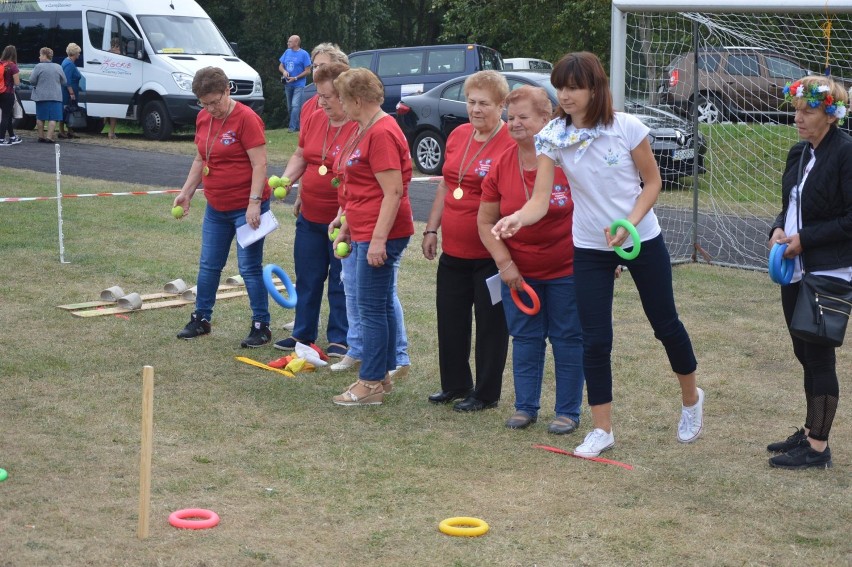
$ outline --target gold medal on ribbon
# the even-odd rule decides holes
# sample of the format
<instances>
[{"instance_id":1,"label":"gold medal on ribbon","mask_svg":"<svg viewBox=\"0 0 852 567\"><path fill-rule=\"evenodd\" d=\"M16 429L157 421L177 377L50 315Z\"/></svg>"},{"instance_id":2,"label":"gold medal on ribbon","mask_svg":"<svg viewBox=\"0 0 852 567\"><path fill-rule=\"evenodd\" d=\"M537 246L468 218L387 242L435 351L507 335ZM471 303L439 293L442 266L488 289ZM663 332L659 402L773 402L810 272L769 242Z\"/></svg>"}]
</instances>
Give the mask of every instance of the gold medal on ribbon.
<instances>
[{"instance_id":1,"label":"gold medal on ribbon","mask_svg":"<svg viewBox=\"0 0 852 567\"><path fill-rule=\"evenodd\" d=\"M460 186L458 186L453 192L453 196L456 200L460 200L463 196L464 192Z\"/></svg>"},{"instance_id":2,"label":"gold medal on ribbon","mask_svg":"<svg viewBox=\"0 0 852 567\"><path fill-rule=\"evenodd\" d=\"M206 164L203 168L202 172L204 176L208 176L210 171L209 167Z\"/></svg>"},{"instance_id":3,"label":"gold medal on ribbon","mask_svg":"<svg viewBox=\"0 0 852 567\"><path fill-rule=\"evenodd\" d=\"M320 176L325 176L328 172L328 168L323 164L318 168L318 172Z\"/></svg>"}]
</instances>

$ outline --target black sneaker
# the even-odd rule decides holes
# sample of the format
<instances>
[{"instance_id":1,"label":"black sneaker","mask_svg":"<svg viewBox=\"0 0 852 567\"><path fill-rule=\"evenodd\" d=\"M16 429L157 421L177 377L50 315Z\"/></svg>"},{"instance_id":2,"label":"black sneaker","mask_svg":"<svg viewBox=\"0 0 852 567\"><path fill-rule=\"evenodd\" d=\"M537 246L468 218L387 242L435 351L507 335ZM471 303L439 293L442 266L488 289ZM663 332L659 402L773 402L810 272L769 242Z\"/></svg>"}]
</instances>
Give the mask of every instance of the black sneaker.
<instances>
[{"instance_id":1,"label":"black sneaker","mask_svg":"<svg viewBox=\"0 0 852 567\"><path fill-rule=\"evenodd\" d=\"M272 337L269 324L258 321L254 321L249 334L241 343L241 348L256 348L269 343Z\"/></svg>"},{"instance_id":2,"label":"black sneaker","mask_svg":"<svg viewBox=\"0 0 852 567\"><path fill-rule=\"evenodd\" d=\"M823 452L818 452L811 448L810 443L805 439L796 447L781 455L776 456L769 459L769 463L770 467L789 469L822 468L831 468L832 464L830 448L827 446Z\"/></svg>"},{"instance_id":3,"label":"black sneaker","mask_svg":"<svg viewBox=\"0 0 852 567\"><path fill-rule=\"evenodd\" d=\"M807 439L803 428L799 428L796 432L789 436L786 440L770 444L767 447L767 451L775 453L785 453L798 446L802 442L800 441Z\"/></svg>"},{"instance_id":4,"label":"black sneaker","mask_svg":"<svg viewBox=\"0 0 852 567\"><path fill-rule=\"evenodd\" d=\"M177 334L177 338L188 340L211 333L211 324L207 319L199 317L199 316L196 312L192 313L190 322Z\"/></svg>"}]
</instances>

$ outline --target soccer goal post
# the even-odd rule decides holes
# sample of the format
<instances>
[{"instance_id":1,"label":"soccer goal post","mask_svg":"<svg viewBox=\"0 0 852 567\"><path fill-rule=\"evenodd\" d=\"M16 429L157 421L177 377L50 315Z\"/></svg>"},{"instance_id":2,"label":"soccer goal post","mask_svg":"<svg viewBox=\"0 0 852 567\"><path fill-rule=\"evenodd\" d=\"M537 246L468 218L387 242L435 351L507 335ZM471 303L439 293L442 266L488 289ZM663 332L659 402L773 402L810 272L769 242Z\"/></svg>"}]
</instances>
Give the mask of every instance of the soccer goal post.
<instances>
[{"instance_id":1,"label":"soccer goal post","mask_svg":"<svg viewBox=\"0 0 852 567\"><path fill-rule=\"evenodd\" d=\"M753 269L766 269L768 230L781 207L780 182L788 150L798 139L791 108L783 99L783 86L806 74L829 74L849 89L852 85L852 0L718 0L714 1L612 0L610 80L616 109L668 117L668 122L696 132L692 149L704 153L703 167L665 186L655 209L663 227L673 262L697 261ZM849 131L851 119L842 128Z\"/></svg>"}]
</instances>

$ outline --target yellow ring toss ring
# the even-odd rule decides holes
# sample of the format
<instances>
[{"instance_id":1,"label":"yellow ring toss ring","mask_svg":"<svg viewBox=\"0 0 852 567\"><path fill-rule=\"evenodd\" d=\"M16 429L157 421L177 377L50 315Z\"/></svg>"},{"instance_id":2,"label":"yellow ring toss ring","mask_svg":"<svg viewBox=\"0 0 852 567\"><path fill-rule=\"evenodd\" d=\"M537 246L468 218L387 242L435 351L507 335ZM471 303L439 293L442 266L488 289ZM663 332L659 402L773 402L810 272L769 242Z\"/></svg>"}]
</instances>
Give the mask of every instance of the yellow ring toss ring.
<instances>
[{"instance_id":1,"label":"yellow ring toss ring","mask_svg":"<svg viewBox=\"0 0 852 567\"><path fill-rule=\"evenodd\" d=\"M488 532L489 526L486 522L480 519L471 517L453 517L441 521L439 525L439 530L443 533L450 536L473 537L481 536Z\"/></svg>"}]
</instances>

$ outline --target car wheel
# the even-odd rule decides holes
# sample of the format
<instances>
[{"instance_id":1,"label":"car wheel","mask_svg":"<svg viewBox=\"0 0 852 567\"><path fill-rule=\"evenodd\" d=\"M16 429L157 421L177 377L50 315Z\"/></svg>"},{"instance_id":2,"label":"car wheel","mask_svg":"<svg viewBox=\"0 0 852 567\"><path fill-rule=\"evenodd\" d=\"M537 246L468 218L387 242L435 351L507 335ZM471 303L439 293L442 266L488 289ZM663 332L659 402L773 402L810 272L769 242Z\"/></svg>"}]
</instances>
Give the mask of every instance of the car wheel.
<instances>
[{"instance_id":1,"label":"car wheel","mask_svg":"<svg viewBox=\"0 0 852 567\"><path fill-rule=\"evenodd\" d=\"M712 95L708 96L700 95L696 102L698 114L698 122L708 124L715 124L723 121L725 119L723 108L718 98Z\"/></svg>"},{"instance_id":2,"label":"car wheel","mask_svg":"<svg viewBox=\"0 0 852 567\"><path fill-rule=\"evenodd\" d=\"M173 124L168 114L165 104L159 100L153 100L144 105L142 116L142 125L144 137L151 140L157 140L161 141L169 138L173 130Z\"/></svg>"},{"instance_id":3,"label":"car wheel","mask_svg":"<svg viewBox=\"0 0 852 567\"><path fill-rule=\"evenodd\" d=\"M439 133L431 131L426 131L418 135L413 145L414 152L413 159L418 170L425 174L431 175L440 174L443 166L445 155L445 144Z\"/></svg>"}]
</instances>

